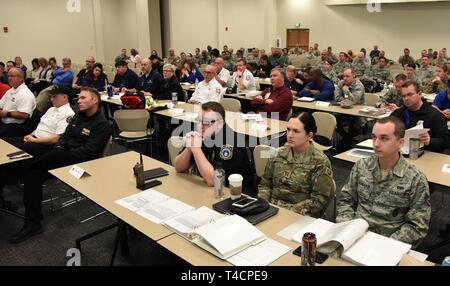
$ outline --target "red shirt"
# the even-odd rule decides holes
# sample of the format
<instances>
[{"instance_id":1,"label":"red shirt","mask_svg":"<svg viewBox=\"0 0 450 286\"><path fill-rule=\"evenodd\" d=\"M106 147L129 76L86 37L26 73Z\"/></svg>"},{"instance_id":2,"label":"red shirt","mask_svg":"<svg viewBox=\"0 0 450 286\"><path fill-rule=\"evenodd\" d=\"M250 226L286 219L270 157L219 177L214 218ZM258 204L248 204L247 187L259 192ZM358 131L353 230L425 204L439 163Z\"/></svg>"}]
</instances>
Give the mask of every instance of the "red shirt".
<instances>
[{"instance_id":1,"label":"red shirt","mask_svg":"<svg viewBox=\"0 0 450 286\"><path fill-rule=\"evenodd\" d=\"M10 89L10 86L7 85L1 82L0 83L0 100L6 92Z\"/></svg>"},{"instance_id":2,"label":"red shirt","mask_svg":"<svg viewBox=\"0 0 450 286\"><path fill-rule=\"evenodd\" d=\"M289 114L291 110L293 103L293 96L289 88L284 86L275 90L267 89L264 90L261 95L265 99L266 94L270 94L268 98L274 101L272 104L267 104L264 102L255 98L251 101L251 105L257 108L258 113L267 113L267 117L270 118L272 112L279 112L279 120L283 120L286 121Z\"/></svg>"}]
</instances>

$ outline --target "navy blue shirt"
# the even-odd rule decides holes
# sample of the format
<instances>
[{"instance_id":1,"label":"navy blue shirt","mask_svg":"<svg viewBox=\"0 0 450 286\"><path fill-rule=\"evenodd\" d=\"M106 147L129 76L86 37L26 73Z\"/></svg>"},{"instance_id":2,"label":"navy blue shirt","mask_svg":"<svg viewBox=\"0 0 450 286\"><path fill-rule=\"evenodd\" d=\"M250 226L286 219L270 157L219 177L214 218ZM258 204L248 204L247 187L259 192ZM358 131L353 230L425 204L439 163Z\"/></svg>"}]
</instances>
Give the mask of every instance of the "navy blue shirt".
<instances>
[{"instance_id":1,"label":"navy blue shirt","mask_svg":"<svg viewBox=\"0 0 450 286\"><path fill-rule=\"evenodd\" d=\"M450 109L450 101L448 93L448 91L440 91L442 92L438 93L433 102L433 105L437 107L442 111L448 109Z\"/></svg>"},{"instance_id":2,"label":"navy blue shirt","mask_svg":"<svg viewBox=\"0 0 450 286\"><path fill-rule=\"evenodd\" d=\"M138 81L139 78L137 74L133 71L129 69L127 69L127 71L122 76L118 74L115 75L114 82L113 80L112 86L118 88L122 88L124 87L128 89L136 88Z\"/></svg>"},{"instance_id":3,"label":"navy blue shirt","mask_svg":"<svg viewBox=\"0 0 450 286\"><path fill-rule=\"evenodd\" d=\"M299 97L312 97L320 101L329 101L333 100L334 90L334 85L329 81L323 78L323 82L321 86L315 83L317 82L313 81L312 81L306 84L306 87L309 87L309 90L305 89L304 89L299 93ZM315 95L310 92L310 90L316 90L320 90L320 93Z\"/></svg>"},{"instance_id":4,"label":"navy blue shirt","mask_svg":"<svg viewBox=\"0 0 450 286\"><path fill-rule=\"evenodd\" d=\"M157 70L152 70L149 75L145 74L140 77L138 81L138 83L136 89L140 91L144 91L149 92L153 94L154 93L159 92L162 80L162 77Z\"/></svg>"}]
</instances>

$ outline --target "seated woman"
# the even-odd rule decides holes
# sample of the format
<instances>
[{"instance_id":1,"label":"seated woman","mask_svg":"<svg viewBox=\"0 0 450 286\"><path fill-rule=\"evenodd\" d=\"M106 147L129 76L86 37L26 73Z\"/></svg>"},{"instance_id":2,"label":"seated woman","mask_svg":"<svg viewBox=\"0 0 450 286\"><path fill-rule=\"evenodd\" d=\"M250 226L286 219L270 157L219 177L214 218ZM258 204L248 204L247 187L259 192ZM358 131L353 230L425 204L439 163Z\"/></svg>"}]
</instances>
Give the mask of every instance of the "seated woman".
<instances>
[{"instance_id":1,"label":"seated woman","mask_svg":"<svg viewBox=\"0 0 450 286\"><path fill-rule=\"evenodd\" d=\"M265 199L271 203L291 210L302 215L306 215L318 218L322 217L332 197L331 189L333 184L331 163L325 154L315 148L311 141L317 129L314 118L309 112L303 112L294 116L288 121L287 130L287 144L279 149L278 154L275 158L270 159L267 165L259 187L259 192L258 196Z\"/></svg>"},{"instance_id":2,"label":"seated woman","mask_svg":"<svg viewBox=\"0 0 450 286\"><path fill-rule=\"evenodd\" d=\"M103 66L101 63L98 63L94 64L93 68L83 80L82 85L84 87L90 87L95 88L98 92L104 91L106 90L106 86L108 82L107 77L104 73L103 70Z\"/></svg>"},{"instance_id":3,"label":"seated woman","mask_svg":"<svg viewBox=\"0 0 450 286\"><path fill-rule=\"evenodd\" d=\"M185 62L182 67L181 70L180 82L184 82L195 83L196 81L200 82L204 80L204 77L194 63L192 61L191 63Z\"/></svg>"},{"instance_id":4,"label":"seated woman","mask_svg":"<svg viewBox=\"0 0 450 286\"><path fill-rule=\"evenodd\" d=\"M256 70L255 74L255 77L265 78L269 78L270 76L271 71L273 68L269 62L268 56L266 55L262 55L260 58L260 63Z\"/></svg>"}]
</instances>

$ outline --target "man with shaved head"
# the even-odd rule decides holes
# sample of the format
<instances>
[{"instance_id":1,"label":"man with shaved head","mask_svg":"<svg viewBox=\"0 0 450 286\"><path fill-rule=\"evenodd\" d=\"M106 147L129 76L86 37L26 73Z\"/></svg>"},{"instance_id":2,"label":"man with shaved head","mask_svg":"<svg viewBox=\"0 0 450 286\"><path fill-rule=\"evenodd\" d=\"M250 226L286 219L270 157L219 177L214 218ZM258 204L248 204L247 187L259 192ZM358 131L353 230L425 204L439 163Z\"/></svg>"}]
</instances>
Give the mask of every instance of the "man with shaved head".
<instances>
[{"instance_id":1,"label":"man with shaved head","mask_svg":"<svg viewBox=\"0 0 450 286\"><path fill-rule=\"evenodd\" d=\"M175 54L175 52L173 48L169 48L168 51L168 56L165 63L168 63L177 66L180 60L180 57Z\"/></svg>"},{"instance_id":2,"label":"man with shaved head","mask_svg":"<svg viewBox=\"0 0 450 286\"><path fill-rule=\"evenodd\" d=\"M228 81L230 78L230 71L224 68L224 59L221 57L216 57L214 61L214 65L216 66L217 70L216 80L224 87L226 86Z\"/></svg>"},{"instance_id":3,"label":"man with shaved head","mask_svg":"<svg viewBox=\"0 0 450 286\"><path fill-rule=\"evenodd\" d=\"M322 72L319 68L313 68L310 73L312 78L312 81L308 83L304 89L299 93L299 97L310 97L320 101L329 101L333 100L334 91L334 87L333 83L329 80L324 78Z\"/></svg>"},{"instance_id":4,"label":"man with shaved head","mask_svg":"<svg viewBox=\"0 0 450 286\"><path fill-rule=\"evenodd\" d=\"M90 71L92 70L95 63L95 61L94 57L90 56L89 55L86 59L85 63L86 65L84 69L80 70L78 74L73 78L72 87L73 89L78 90L78 93L82 85L84 80L87 76Z\"/></svg>"},{"instance_id":5,"label":"man with shaved head","mask_svg":"<svg viewBox=\"0 0 450 286\"><path fill-rule=\"evenodd\" d=\"M212 65L207 65L203 71L205 79L201 82L198 85L190 100L188 101L189 103L200 104L213 101L219 103L222 97L225 92L225 88L223 88L221 84L215 79L217 74L217 68Z\"/></svg>"},{"instance_id":6,"label":"man with shaved head","mask_svg":"<svg viewBox=\"0 0 450 286\"><path fill-rule=\"evenodd\" d=\"M128 91L132 92L141 91L143 92L145 96L151 96L155 93L159 92L162 80L162 77L158 71L152 69L152 64L149 58L144 58L141 62L141 66L142 76L138 80L136 88L129 89L125 88L123 90L124 92Z\"/></svg>"},{"instance_id":7,"label":"man with shaved head","mask_svg":"<svg viewBox=\"0 0 450 286\"><path fill-rule=\"evenodd\" d=\"M11 68L8 73L8 82L11 87L11 89L7 91L0 101L0 116L1 120L0 129L0 138L11 137L19 137L28 134L30 130L28 130L24 123L27 119L31 118L33 112L36 106L35 97L33 93L27 87L24 82L24 74L22 70L18 68Z\"/></svg>"}]
</instances>

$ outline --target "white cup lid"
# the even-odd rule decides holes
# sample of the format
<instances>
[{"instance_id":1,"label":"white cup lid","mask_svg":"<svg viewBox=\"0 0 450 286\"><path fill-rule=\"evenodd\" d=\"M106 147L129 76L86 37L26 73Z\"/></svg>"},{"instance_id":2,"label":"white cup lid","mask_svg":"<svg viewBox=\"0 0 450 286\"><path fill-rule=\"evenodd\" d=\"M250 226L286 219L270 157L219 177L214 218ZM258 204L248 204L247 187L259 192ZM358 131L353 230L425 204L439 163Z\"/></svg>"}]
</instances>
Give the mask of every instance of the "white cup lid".
<instances>
[{"instance_id":1,"label":"white cup lid","mask_svg":"<svg viewBox=\"0 0 450 286\"><path fill-rule=\"evenodd\" d=\"M236 186L234 187L240 186L242 185L243 177L239 174L233 174L228 177L228 178L230 185Z\"/></svg>"}]
</instances>

